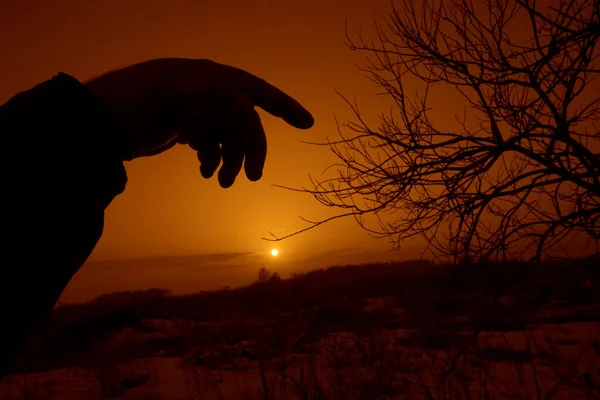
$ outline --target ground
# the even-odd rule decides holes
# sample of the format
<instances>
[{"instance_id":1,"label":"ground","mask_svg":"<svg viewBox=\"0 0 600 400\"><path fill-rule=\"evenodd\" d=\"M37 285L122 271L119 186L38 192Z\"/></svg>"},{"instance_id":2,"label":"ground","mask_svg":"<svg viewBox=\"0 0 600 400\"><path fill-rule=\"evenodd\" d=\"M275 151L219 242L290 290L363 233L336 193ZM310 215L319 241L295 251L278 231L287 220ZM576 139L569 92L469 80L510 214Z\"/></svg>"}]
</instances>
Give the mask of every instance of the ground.
<instances>
[{"instance_id":1,"label":"ground","mask_svg":"<svg viewBox=\"0 0 600 400\"><path fill-rule=\"evenodd\" d=\"M0 399L89 399L112 398L145 399L324 399L557 399L600 398L600 294L596 293L600 278L596 260L527 266L517 263L486 265L451 266L420 262L334 267L282 279L277 276L245 287L179 297L160 290L118 293L103 296L85 304L58 306L42 330L32 337L15 373L0 384Z\"/></svg>"}]
</instances>

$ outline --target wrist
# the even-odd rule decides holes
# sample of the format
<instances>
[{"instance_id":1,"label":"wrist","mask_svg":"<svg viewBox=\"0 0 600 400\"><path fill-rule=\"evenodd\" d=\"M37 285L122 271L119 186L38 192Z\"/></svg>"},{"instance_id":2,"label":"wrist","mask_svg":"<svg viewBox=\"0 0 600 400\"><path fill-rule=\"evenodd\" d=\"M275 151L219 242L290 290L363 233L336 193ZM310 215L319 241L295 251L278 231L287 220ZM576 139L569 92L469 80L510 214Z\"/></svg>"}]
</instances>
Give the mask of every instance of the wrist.
<instances>
[{"instance_id":1,"label":"wrist","mask_svg":"<svg viewBox=\"0 0 600 400\"><path fill-rule=\"evenodd\" d=\"M124 125L120 120L117 110L112 105L116 103L112 99L115 94L95 79L83 85L88 93L90 99L93 103L97 113L104 122L106 138L112 148L116 153L120 161L131 161L133 158L133 145L129 137L126 133Z\"/></svg>"}]
</instances>

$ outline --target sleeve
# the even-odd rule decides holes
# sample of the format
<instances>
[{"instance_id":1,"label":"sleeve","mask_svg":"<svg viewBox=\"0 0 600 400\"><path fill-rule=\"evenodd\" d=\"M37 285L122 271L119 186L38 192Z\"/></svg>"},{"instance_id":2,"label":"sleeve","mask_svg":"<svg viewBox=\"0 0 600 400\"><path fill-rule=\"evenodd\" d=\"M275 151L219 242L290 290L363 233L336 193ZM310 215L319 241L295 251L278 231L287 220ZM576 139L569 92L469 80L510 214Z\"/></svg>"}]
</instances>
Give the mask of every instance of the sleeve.
<instances>
[{"instance_id":1,"label":"sleeve","mask_svg":"<svg viewBox=\"0 0 600 400\"><path fill-rule=\"evenodd\" d=\"M0 183L2 190L0 197L0 263L0 326L0 378L9 371L25 342L29 331L40 324L52 309L66 285L92 252L103 231L104 210L114 198L124 190L127 178L123 162L130 153L121 133L86 87L74 78L62 73L55 77L15 96L0 108Z\"/></svg>"}]
</instances>

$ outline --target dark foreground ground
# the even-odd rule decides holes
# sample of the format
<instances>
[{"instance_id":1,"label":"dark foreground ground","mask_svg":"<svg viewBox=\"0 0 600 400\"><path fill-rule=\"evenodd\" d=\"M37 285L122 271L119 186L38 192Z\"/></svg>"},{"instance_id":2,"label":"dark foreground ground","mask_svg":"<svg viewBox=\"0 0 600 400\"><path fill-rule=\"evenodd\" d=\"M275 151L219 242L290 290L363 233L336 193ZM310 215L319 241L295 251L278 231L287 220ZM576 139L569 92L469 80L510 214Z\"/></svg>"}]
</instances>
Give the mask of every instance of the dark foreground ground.
<instances>
[{"instance_id":1,"label":"dark foreground ground","mask_svg":"<svg viewBox=\"0 0 600 400\"><path fill-rule=\"evenodd\" d=\"M365 399L557 399L600 398L600 264L597 259L529 266L512 263L497 265L445 266L422 261L401 263L334 267L298 275L284 280L263 271L258 281L250 286L179 297L158 289L106 295L84 304L57 307L40 333L33 336L20 361L19 372L0 383L0 399L93 399L115 397L143 399Z\"/></svg>"}]
</instances>

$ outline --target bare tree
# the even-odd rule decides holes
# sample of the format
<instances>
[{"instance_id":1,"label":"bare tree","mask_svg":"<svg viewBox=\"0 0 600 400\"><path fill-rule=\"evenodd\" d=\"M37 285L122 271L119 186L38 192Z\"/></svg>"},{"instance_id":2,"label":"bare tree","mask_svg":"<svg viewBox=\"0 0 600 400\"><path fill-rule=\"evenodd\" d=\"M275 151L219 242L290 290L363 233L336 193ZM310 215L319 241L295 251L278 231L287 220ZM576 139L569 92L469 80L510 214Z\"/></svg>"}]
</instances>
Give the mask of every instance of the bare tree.
<instances>
[{"instance_id":1,"label":"bare tree","mask_svg":"<svg viewBox=\"0 0 600 400\"><path fill-rule=\"evenodd\" d=\"M405 239L418 235L426 238L430 253L457 261L496 260L515 258L535 260L555 255L575 239L597 252L600 236L600 134L595 120L600 116L600 92L594 80L599 75L600 0L399 0L383 22L375 22L375 40L365 40L361 33L355 41L346 34L350 49L367 53L366 73L392 102L391 112L379 115L379 125L374 129L360 113L357 104L342 96L353 112L356 119L338 128L339 138L325 142L339 159L336 176L311 181L315 187L298 189L312 194L323 204L343 211L327 220L311 221L305 231L333 219L354 216L362 227L376 237L388 237L397 249ZM455 115L456 130L435 120L436 111L431 106L431 92L447 85L464 100L465 115ZM414 82L421 83L414 96ZM278 241L290 236L269 238Z\"/></svg>"}]
</instances>

